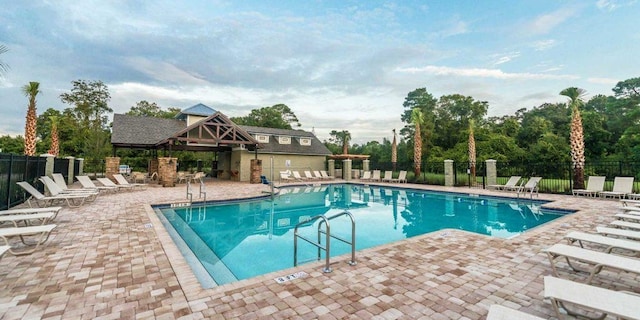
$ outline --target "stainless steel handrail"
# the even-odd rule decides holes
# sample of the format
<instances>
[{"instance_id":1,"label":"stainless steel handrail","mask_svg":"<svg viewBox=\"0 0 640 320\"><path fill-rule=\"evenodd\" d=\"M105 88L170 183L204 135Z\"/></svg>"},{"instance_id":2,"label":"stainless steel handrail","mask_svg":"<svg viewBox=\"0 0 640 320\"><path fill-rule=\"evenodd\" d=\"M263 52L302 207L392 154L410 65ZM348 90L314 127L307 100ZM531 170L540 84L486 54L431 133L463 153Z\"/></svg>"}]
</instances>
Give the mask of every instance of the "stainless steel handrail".
<instances>
[{"instance_id":1,"label":"stainless steel handrail","mask_svg":"<svg viewBox=\"0 0 640 320\"><path fill-rule=\"evenodd\" d=\"M347 263L353 266L357 264L355 257L355 220L351 213L344 211L329 217L322 215L315 216L305 221L300 222L295 226L294 233L294 266L297 266L297 239L300 238L317 247L318 255L317 259L320 260L321 256L321 251L324 250L326 255L325 260L325 267L322 272L328 273L332 271L330 264L330 244L331 238L338 240L351 245L351 260ZM351 241L342 238L331 234L329 221L346 214L351 220L352 228ZM320 218L321 220L318 225L317 236L317 242L304 236L298 234L298 228L304 225L311 224ZM321 242L323 233L325 237L325 246L323 246ZM323 223L326 227L322 230Z\"/></svg>"},{"instance_id":2,"label":"stainless steel handrail","mask_svg":"<svg viewBox=\"0 0 640 320\"><path fill-rule=\"evenodd\" d=\"M337 218L341 216L346 215L350 218L352 227L351 234L351 241L344 239L334 235L330 235L330 237L343 242L347 244L351 245L351 259L348 263L352 266L358 264L355 260L355 244L356 242L355 237L356 231L355 220L351 213L347 211L342 212L334 215L327 218L326 221L331 220ZM318 226L318 239L320 239L320 233L322 233L321 226L323 222L322 220Z\"/></svg>"},{"instance_id":3,"label":"stainless steel handrail","mask_svg":"<svg viewBox=\"0 0 640 320\"><path fill-rule=\"evenodd\" d=\"M297 266L297 239L300 238L317 247L318 249L318 260L320 260L321 250L325 250L325 267L322 272L328 273L332 272L330 265L330 225L328 219L323 215L319 215L313 217L308 220L300 222L295 226L294 233L294 266ZM308 224L313 222L318 219L322 219L326 225L326 245L323 247L320 241L316 242L303 236L298 234L298 228L302 225Z\"/></svg>"}]
</instances>

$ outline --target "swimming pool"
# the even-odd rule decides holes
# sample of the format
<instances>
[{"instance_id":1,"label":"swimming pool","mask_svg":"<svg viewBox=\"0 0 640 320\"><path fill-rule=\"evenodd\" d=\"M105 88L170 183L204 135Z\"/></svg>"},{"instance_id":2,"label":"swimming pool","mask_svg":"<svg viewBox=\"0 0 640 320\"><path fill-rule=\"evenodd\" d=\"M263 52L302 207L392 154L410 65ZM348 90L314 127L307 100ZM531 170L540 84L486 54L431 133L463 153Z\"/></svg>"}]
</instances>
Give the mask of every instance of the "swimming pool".
<instances>
[{"instance_id":1,"label":"swimming pool","mask_svg":"<svg viewBox=\"0 0 640 320\"><path fill-rule=\"evenodd\" d=\"M348 184L337 184L312 187L296 187L282 188L278 197L240 201L228 201L213 205L172 208L164 205L156 208L161 220L191 266L204 288L232 282L292 267L294 259L294 229L296 225L318 215L330 216L347 210L354 218L356 226L356 248L360 250L444 229L458 229L501 238L511 238L570 212L544 209L540 207L546 201L495 197L482 197L477 195ZM331 234L347 239L351 238L351 221L345 216L331 221ZM299 241L297 257L298 262L317 261L317 249L307 242ZM350 252L350 245L338 241L331 241L331 257ZM310 225L300 228L299 233L309 238L317 238L318 221Z\"/></svg>"}]
</instances>

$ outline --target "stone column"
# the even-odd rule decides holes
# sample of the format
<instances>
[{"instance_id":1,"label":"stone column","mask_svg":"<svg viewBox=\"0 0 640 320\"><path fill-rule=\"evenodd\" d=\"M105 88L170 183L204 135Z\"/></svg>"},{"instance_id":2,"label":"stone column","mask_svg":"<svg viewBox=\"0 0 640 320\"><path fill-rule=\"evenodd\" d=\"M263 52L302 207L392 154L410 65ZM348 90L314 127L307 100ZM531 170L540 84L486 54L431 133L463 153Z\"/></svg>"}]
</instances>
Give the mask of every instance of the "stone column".
<instances>
[{"instance_id":1,"label":"stone column","mask_svg":"<svg viewBox=\"0 0 640 320\"><path fill-rule=\"evenodd\" d=\"M365 159L364 161L363 159L363 172L370 171L370 161L369 159Z\"/></svg>"},{"instance_id":2,"label":"stone column","mask_svg":"<svg viewBox=\"0 0 640 320\"><path fill-rule=\"evenodd\" d=\"M335 160L331 159L329 160L328 161L328 172L330 176L336 177L335 172Z\"/></svg>"},{"instance_id":3,"label":"stone column","mask_svg":"<svg viewBox=\"0 0 640 320\"><path fill-rule=\"evenodd\" d=\"M74 180L74 175L75 161L75 157L69 156L64 159L67 159L69 164L68 166L67 185L69 185L73 184Z\"/></svg>"},{"instance_id":4,"label":"stone column","mask_svg":"<svg viewBox=\"0 0 640 320\"><path fill-rule=\"evenodd\" d=\"M177 175L177 158L165 157L158 157L158 166L159 184L165 187L175 187L175 182Z\"/></svg>"},{"instance_id":5,"label":"stone column","mask_svg":"<svg viewBox=\"0 0 640 320\"><path fill-rule=\"evenodd\" d=\"M120 157L106 157L105 162L105 176L115 182L115 180L113 177L114 174L119 174Z\"/></svg>"},{"instance_id":6,"label":"stone column","mask_svg":"<svg viewBox=\"0 0 640 320\"><path fill-rule=\"evenodd\" d=\"M84 175L84 169L83 171L84 163L84 158L77 158L78 162L78 175Z\"/></svg>"},{"instance_id":7,"label":"stone column","mask_svg":"<svg viewBox=\"0 0 640 320\"><path fill-rule=\"evenodd\" d=\"M343 160L343 167L342 171L343 177L344 180L349 181L351 180L352 160L348 159L344 159L346 160Z\"/></svg>"},{"instance_id":8,"label":"stone column","mask_svg":"<svg viewBox=\"0 0 640 320\"><path fill-rule=\"evenodd\" d=\"M154 173L158 174L158 158L152 158L149 162L148 172L150 176Z\"/></svg>"},{"instance_id":9,"label":"stone column","mask_svg":"<svg viewBox=\"0 0 640 320\"><path fill-rule=\"evenodd\" d=\"M46 158L45 169L45 175L51 177L54 172L54 164L55 156L50 154L41 154L40 157L44 157Z\"/></svg>"},{"instance_id":10,"label":"stone column","mask_svg":"<svg viewBox=\"0 0 640 320\"><path fill-rule=\"evenodd\" d=\"M453 160L447 159L448 160L444 160L445 184L446 187L453 187L455 184L455 180L454 182L455 177L454 170L454 165L453 167L454 162Z\"/></svg>"},{"instance_id":11,"label":"stone column","mask_svg":"<svg viewBox=\"0 0 640 320\"><path fill-rule=\"evenodd\" d=\"M486 185L496 185L497 183L497 172L496 165L497 161L493 159L489 159L487 160L486 161L486 172L487 180Z\"/></svg>"},{"instance_id":12,"label":"stone column","mask_svg":"<svg viewBox=\"0 0 640 320\"><path fill-rule=\"evenodd\" d=\"M251 159L250 164L250 183L254 184L259 183L261 183L262 167L262 160L258 159Z\"/></svg>"}]
</instances>

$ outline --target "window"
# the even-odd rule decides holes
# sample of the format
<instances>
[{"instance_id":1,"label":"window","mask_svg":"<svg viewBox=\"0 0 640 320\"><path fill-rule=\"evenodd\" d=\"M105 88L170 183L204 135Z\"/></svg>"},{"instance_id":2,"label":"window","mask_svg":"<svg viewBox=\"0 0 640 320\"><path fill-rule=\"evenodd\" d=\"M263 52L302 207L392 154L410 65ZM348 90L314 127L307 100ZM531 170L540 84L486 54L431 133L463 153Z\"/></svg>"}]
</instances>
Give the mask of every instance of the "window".
<instances>
[{"instance_id":1,"label":"window","mask_svg":"<svg viewBox=\"0 0 640 320\"><path fill-rule=\"evenodd\" d=\"M261 143L269 143L269 136L267 135L256 135L256 140Z\"/></svg>"},{"instance_id":2,"label":"window","mask_svg":"<svg viewBox=\"0 0 640 320\"><path fill-rule=\"evenodd\" d=\"M300 145L305 146L310 146L311 144L311 139L309 138L299 138L299 141Z\"/></svg>"},{"instance_id":3,"label":"window","mask_svg":"<svg viewBox=\"0 0 640 320\"><path fill-rule=\"evenodd\" d=\"M291 144L291 137L287 136L279 136L278 139L279 144Z\"/></svg>"}]
</instances>

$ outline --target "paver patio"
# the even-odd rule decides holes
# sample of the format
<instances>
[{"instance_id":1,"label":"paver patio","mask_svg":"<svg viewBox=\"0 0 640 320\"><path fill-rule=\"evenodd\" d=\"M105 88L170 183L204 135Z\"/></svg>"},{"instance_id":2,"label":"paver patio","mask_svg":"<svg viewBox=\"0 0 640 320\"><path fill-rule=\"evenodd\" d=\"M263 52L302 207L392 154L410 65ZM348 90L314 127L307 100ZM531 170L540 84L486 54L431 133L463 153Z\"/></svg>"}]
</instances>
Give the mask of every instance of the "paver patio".
<instances>
[{"instance_id":1,"label":"paver patio","mask_svg":"<svg viewBox=\"0 0 640 320\"><path fill-rule=\"evenodd\" d=\"M30 255L22 256L7 254L0 259L0 319L11 319L306 319L484 319L491 304L500 304L546 318L555 317L549 302L543 299L543 276L551 274L548 260L542 249L560 241L569 230L594 231L597 225L604 225L613 220L618 205L617 201L541 194L540 199L554 200L547 206L580 210L512 239L498 239L456 230L445 230L358 252L356 266L347 265L348 256L334 258L333 273L321 273L322 263L315 263L211 289L202 289L148 204L165 203L185 199L185 188L184 184L172 188L152 187L139 191L100 195L96 201L77 208L63 208L56 221L58 226L42 249ZM215 180L207 182L207 200L258 196L269 188L265 185ZM604 270L593 284L613 289L640 292L638 276ZM477 189L408 185L416 188L471 193L503 195L507 193ZM274 281L275 276L290 273L294 271L305 271L309 276L279 284ZM569 272L565 264L559 264L566 278L584 279L584 275Z\"/></svg>"}]
</instances>

